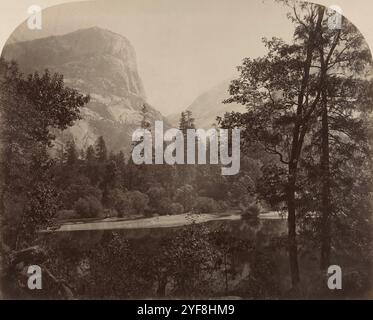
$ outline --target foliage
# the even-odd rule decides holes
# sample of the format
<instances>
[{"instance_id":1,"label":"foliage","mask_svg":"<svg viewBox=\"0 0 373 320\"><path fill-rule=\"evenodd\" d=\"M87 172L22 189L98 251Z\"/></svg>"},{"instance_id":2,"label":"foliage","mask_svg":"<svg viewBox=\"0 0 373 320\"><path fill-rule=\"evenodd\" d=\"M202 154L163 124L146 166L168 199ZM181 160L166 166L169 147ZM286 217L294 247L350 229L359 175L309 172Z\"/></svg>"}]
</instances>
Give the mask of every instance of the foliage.
<instances>
[{"instance_id":1,"label":"foliage","mask_svg":"<svg viewBox=\"0 0 373 320\"><path fill-rule=\"evenodd\" d=\"M194 205L194 191L193 186L187 184L182 186L176 190L174 198L175 202L177 202L183 205L185 211L187 212L191 211Z\"/></svg>"},{"instance_id":2,"label":"foliage","mask_svg":"<svg viewBox=\"0 0 373 320\"><path fill-rule=\"evenodd\" d=\"M169 206L169 213L175 215L176 215L184 213L184 207L179 203L171 203Z\"/></svg>"},{"instance_id":3,"label":"foliage","mask_svg":"<svg viewBox=\"0 0 373 320\"><path fill-rule=\"evenodd\" d=\"M103 215L103 209L101 204L99 200L93 196L89 196L84 198L79 198L75 204L74 203L74 208L79 216L83 218L94 218L99 217Z\"/></svg>"},{"instance_id":4,"label":"foliage","mask_svg":"<svg viewBox=\"0 0 373 320\"><path fill-rule=\"evenodd\" d=\"M197 197L193 208L193 212L198 213L212 213L217 211L218 209L218 205L216 201L214 199L206 197Z\"/></svg>"}]
</instances>

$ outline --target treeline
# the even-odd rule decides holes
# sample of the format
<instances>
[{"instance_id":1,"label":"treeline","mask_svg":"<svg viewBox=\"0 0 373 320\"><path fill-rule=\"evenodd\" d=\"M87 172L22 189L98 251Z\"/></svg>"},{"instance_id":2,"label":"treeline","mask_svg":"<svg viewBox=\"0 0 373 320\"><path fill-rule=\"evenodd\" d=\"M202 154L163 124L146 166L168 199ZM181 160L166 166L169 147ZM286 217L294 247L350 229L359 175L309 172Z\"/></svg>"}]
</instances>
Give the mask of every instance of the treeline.
<instances>
[{"instance_id":1,"label":"treeline","mask_svg":"<svg viewBox=\"0 0 373 320\"><path fill-rule=\"evenodd\" d=\"M111 216L128 217L135 215L152 215L177 214L189 212L202 213L224 211L230 208L240 208L244 211L258 204L257 190L261 177L261 168L264 162L272 162L271 158L258 153L252 157L242 157L240 174L235 176L222 176L219 165L136 165L132 162L131 155L120 152L115 153L107 149L104 137L99 137L95 144L83 150L78 149L72 139L60 150L55 143L55 131L64 130L80 119L80 108L86 105L91 99L64 85L63 76L46 71L25 76L20 73L16 64L1 60L1 173L1 204L4 233L4 242L10 248L18 249L29 246L33 241L36 232L44 228L57 219L96 218ZM183 132L194 127L194 121L191 114L187 112L181 115L180 128ZM147 126L147 111L144 107L141 126Z\"/></svg>"},{"instance_id":2,"label":"treeline","mask_svg":"<svg viewBox=\"0 0 373 320\"><path fill-rule=\"evenodd\" d=\"M105 217L124 217L162 215L178 214L190 212L197 213L205 213L225 211L230 208L241 208L244 212L246 207L258 205L257 188L260 182L262 162L258 159L246 158L242 159L242 170L239 175L231 177L222 176L219 165L136 165L132 162L131 154L125 154L121 151L116 153L108 151L103 137L99 137L94 145L90 146L85 150L78 150L73 140L68 143L64 151L60 150L59 155L55 160L54 173L57 189L61 190L60 199L60 209L56 218L63 219ZM192 114L188 113L188 118L182 113L180 123L180 129L186 132L187 128L194 128Z\"/></svg>"}]
</instances>

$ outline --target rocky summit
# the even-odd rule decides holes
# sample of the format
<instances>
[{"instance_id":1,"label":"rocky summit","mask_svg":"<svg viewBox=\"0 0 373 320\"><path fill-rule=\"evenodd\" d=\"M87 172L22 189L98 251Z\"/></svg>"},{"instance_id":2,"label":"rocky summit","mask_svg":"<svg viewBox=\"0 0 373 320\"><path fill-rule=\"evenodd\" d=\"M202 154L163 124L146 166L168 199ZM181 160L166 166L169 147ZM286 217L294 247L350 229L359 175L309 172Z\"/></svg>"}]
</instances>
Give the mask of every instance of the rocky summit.
<instances>
[{"instance_id":1,"label":"rocky summit","mask_svg":"<svg viewBox=\"0 0 373 320\"><path fill-rule=\"evenodd\" d=\"M66 85L76 89L91 96L91 101L82 111L83 119L79 121L71 128L57 135L57 145L73 139L78 147L82 149L94 143L99 136L104 136L109 148L114 151L122 150L126 151L130 148L132 132L140 125L142 117L141 110L146 100L145 90L137 69L136 54L134 49L129 40L118 34L99 28L95 27L76 31L62 36L55 36L23 42L13 43L6 45L1 56L7 60L15 60L23 73L27 74L36 71L42 72L46 69L63 74ZM164 120L160 112L148 105L148 119L151 124L156 120Z\"/></svg>"}]
</instances>

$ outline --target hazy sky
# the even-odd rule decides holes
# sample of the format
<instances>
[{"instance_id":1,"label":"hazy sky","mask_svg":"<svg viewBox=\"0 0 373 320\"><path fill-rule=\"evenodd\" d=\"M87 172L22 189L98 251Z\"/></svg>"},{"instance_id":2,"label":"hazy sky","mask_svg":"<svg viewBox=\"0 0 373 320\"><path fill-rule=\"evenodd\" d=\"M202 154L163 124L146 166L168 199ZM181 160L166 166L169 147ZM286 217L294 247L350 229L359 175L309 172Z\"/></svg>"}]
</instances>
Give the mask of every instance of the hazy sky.
<instances>
[{"instance_id":1,"label":"hazy sky","mask_svg":"<svg viewBox=\"0 0 373 320\"><path fill-rule=\"evenodd\" d=\"M27 9L30 5L39 4L43 9L43 29L39 31L31 31L26 28L19 40L32 39L51 35L64 34L82 28L97 26L112 30L128 38L136 50L139 72L144 84L149 103L166 115L187 108L199 94L235 75L235 68L246 56L255 57L266 52L261 42L262 37L279 36L289 40L292 30L292 25L286 18L286 9L272 0L104 0L75 2L66 0L16 0L0 0L2 7L1 13L0 48L5 43L12 32L27 16ZM336 4L340 6L347 17L358 26L372 47L373 44L373 30L371 20L373 5L372 0L337 0L335 1L316 1L327 5ZM59 3L65 4L53 6Z\"/></svg>"}]
</instances>

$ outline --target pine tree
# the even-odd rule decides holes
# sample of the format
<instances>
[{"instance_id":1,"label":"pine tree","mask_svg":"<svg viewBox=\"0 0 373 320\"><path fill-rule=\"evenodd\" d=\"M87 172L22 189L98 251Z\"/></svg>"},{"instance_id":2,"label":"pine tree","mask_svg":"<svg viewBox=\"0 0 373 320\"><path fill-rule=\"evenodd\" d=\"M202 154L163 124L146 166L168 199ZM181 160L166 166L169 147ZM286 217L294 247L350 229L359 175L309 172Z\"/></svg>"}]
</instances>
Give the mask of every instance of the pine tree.
<instances>
[{"instance_id":1,"label":"pine tree","mask_svg":"<svg viewBox=\"0 0 373 320\"><path fill-rule=\"evenodd\" d=\"M98 162L100 163L104 163L107 159L107 149L105 141L103 136L100 136L97 140L95 146L95 156Z\"/></svg>"},{"instance_id":2,"label":"pine tree","mask_svg":"<svg viewBox=\"0 0 373 320\"><path fill-rule=\"evenodd\" d=\"M99 181L99 165L97 161L95 149L91 144L87 149L85 155L85 164L84 162L85 169L84 171L86 176L89 178L90 182L92 185L96 185Z\"/></svg>"},{"instance_id":3,"label":"pine tree","mask_svg":"<svg viewBox=\"0 0 373 320\"><path fill-rule=\"evenodd\" d=\"M186 128L189 129L195 129L195 123L194 125L195 120L192 115L192 111L188 110L187 110L185 114L186 120Z\"/></svg>"},{"instance_id":4,"label":"pine tree","mask_svg":"<svg viewBox=\"0 0 373 320\"><path fill-rule=\"evenodd\" d=\"M186 113L184 112L182 112L180 117L179 124L179 129L184 133L182 134L186 135L187 126L187 122Z\"/></svg>"},{"instance_id":5,"label":"pine tree","mask_svg":"<svg viewBox=\"0 0 373 320\"><path fill-rule=\"evenodd\" d=\"M148 118L148 115L149 111L147 106L145 105L147 104L143 104L141 111L142 119L141 124L141 128L149 130L151 126L150 122Z\"/></svg>"},{"instance_id":6,"label":"pine tree","mask_svg":"<svg viewBox=\"0 0 373 320\"><path fill-rule=\"evenodd\" d=\"M77 165L78 161L78 152L74 140L70 140L67 144L66 149L65 160L66 158L65 163L67 166L67 167L72 169Z\"/></svg>"},{"instance_id":7,"label":"pine tree","mask_svg":"<svg viewBox=\"0 0 373 320\"><path fill-rule=\"evenodd\" d=\"M88 164L89 163L94 163L95 161L95 151L93 146L91 144L87 149L86 153L85 158Z\"/></svg>"}]
</instances>

